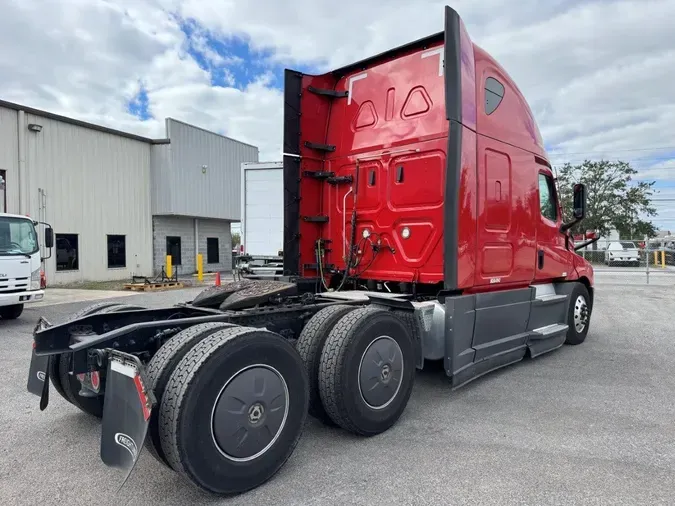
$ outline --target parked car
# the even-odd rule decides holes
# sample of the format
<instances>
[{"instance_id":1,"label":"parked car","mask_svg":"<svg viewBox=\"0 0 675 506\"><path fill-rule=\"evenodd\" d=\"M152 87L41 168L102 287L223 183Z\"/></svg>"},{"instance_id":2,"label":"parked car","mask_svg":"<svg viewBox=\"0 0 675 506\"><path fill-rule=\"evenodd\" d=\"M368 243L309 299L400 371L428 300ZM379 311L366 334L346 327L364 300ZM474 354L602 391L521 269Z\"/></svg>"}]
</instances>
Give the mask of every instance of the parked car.
<instances>
[{"instance_id":1,"label":"parked car","mask_svg":"<svg viewBox=\"0 0 675 506\"><path fill-rule=\"evenodd\" d=\"M609 266L616 265L632 265L639 266L640 262L640 258L638 245L631 241L616 241L609 243L605 252L605 264Z\"/></svg>"}]
</instances>

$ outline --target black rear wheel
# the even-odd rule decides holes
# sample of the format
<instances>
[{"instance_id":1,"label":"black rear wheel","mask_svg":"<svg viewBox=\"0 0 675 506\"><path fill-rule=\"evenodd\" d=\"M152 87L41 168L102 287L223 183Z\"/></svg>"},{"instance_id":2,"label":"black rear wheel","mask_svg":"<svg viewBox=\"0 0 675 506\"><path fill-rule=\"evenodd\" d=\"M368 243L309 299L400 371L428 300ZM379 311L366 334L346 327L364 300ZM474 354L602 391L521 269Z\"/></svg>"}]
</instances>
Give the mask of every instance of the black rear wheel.
<instances>
[{"instance_id":1,"label":"black rear wheel","mask_svg":"<svg viewBox=\"0 0 675 506\"><path fill-rule=\"evenodd\" d=\"M59 394L66 400L84 412L98 418L103 417L103 405L104 401L103 390L98 395L88 391L83 391L86 395L80 395L82 385L77 377L69 373L71 353L58 354L50 357L49 373L52 383ZM117 302L101 302L84 308L70 317L67 322L95 314L147 309L144 307L131 304L124 304Z\"/></svg>"},{"instance_id":2,"label":"black rear wheel","mask_svg":"<svg viewBox=\"0 0 675 506\"><path fill-rule=\"evenodd\" d=\"M104 399L103 395L97 395L92 393L90 397L80 395L80 391L82 390L82 386L79 380L76 376L69 373L70 366L70 362L72 355L71 353L65 353L60 355L58 369L61 386L66 396L66 399L82 411L97 418L102 418L103 412Z\"/></svg>"},{"instance_id":3,"label":"black rear wheel","mask_svg":"<svg viewBox=\"0 0 675 506\"><path fill-rule=\"evenodd\" d=\"M168 381L175 367L190 349L202 340L220 330L233 326L233 324L217 322L209 322L196 325L180 332L167 341L152 358L148 365L146 370L150 386L157 400L160 404ZM157 460L170 467L162 450L159 432L158 412L160 408L156 407L152 413L149 423L146 441L148 449Z\"/></svg>"},{"instance_id":4,"label":"black rear wheel","mask_svg":"<svg viewBox=\"0 0 675 506\"><path fill-rule=\"evenodd\" d=\"M10 320L19 318L22 313L24 308L24 304L17 304L13 305L0 307L0 317L6 320Z\"/></svg>"},{"instance_id":5,"label":"black rear wheel","mask_svg":"<svg viewBox=\"0 0 675 506\"><path fill-rule=\"evenodd\" d=\"M415 349L410 331L406 323L391 311L374 307L365 307L350 312L341 318L332 329L323 348L319 370L319 391L324 408L334 422L346 430L360 435L369 436L384 432L394 425L404 411L412 391L415 375Z\"/></svg>"},{"instance_id":6,"label":"black rear wheel","mask_svg":"<svg viewBox=\"0 0 675 506\"><path fill-rule=\"evenodd\" d=\"M356 306L342 305L337 305L324 308L317 312L306 324L296 342L296 348L305 365L309 380L309 414L328 425L334 425L333 421L326 412L321 401L318 382L320 358L322 350L330 332L334 326L343 316L357 308Z\"/></svg>"},{"instance_id":7,"label":"black rear wheel","mask_svg":"<svg viewBox=\"0 0 675 506\"><path fill-rule=\"evenodd\" d=\"M307 414L308 400L308 378L298 353L283 337L270 331L244 327L234 327L218 331L195 345L176 366L166 386L159 409L159 423L162 448L171 467L182 474L199 487L213 493L230 495L244 492L260 485L275 475L291 455L300 437Z\"/></svg>"}]
</instances>

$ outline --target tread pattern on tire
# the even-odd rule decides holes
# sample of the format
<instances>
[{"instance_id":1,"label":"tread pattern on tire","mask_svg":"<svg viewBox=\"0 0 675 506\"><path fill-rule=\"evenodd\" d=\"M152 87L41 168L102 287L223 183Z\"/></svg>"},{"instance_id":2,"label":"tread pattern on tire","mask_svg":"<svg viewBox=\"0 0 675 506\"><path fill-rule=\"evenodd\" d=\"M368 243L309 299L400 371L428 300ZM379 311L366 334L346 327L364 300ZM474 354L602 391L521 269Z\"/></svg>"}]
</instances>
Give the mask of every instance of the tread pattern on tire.
<instances>
[{"instance_id":1,"label":"tread pattern on tire","mask_svg":"<svg viewBox=\"0 0 675 506\"><path fill-rule=\"evenodd\" d=\"M322 309L311 318L303 329L296 344L296 348L306 367L309 378L309 390L310 394L309 409L309 414L323 422L334 423L332 419L325 410L320 397L318 379L321 353L330 331L344 315L358 308L358 306L339 304Z\"/></svg>"},{"instance_id":2,"label":"tread pattern on tire","mask_svg":"<svg viewBox=\"0 0 675 506\"><path fill-rule=\"evenodd\" d=\"M342 406L344 402L345 389L342 384L342 380L340 372L344 366L345 350L353 345L349 335L351 329L360 319L379 312L388 312L384 309L379 307L367 306L346 314L332 329L325 343L321 357L319 379L319 389L322 402L327 413L334 422L345 430L358 434L362 433L343 413Z\"/></svg>"},{"instance_id":3,"label":"tread pattern on tire","mask_svg":"<svg viewBox=\"0 0 675 506\"><path fill-rule=\"evenodd\" d=\"M187 392L200 370L200 366L206 361L224 345L238 338L242 340L251 328L236 326L212 334L193 347L183 358L175 368L166 386L164 394L160 404L159 433L162 449L171 468L180 473L185 473L185 469L180 457L180 452L178 447L179 433L178 423L181 410Z\"/></svg>"},{"instance_id":4,"label":"tread pattern on tire","mask_svg":"<svg viewBox=\"0 0 675 506\"><path fill-rule=\"evenodd\" d=\"M151 425L158 425L159 413L161 406L163 392L157 392L158 381L162 379L166 388L172 371L189 350L202 340L217 331L234 326L234 324L222 322L208 322L195 325L180 332L168 340L153 357L146 368L150 388L154 391L158 402L153 411ZM164 455L159 438L149 428L146 440L146 445L151 454L159 461L170 467Z\"/></svg>"}]
</instances>

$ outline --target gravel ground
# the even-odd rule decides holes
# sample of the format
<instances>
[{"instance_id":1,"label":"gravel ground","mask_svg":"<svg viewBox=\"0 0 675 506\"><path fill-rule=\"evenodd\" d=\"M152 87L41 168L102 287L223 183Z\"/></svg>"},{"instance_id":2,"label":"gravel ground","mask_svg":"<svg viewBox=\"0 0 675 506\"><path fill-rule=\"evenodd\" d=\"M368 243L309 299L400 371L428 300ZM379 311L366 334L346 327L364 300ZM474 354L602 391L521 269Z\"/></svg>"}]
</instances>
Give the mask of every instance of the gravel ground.
<instances>
[{"instance_id":1,"label":"gravel ground","mask_svg":"<svg viewBox=\"0 0 675 506\"><path fill-rule=\"evenodd\" d=\"M672 333L672 316L675 312L675 290L662 286L616 286L600 284L590 334L583 346L563 348L545 356L490 374L453 393L437 367L418 373L412 399L398 424L385 434L369 439L354 438L336 429L324 428L311 419L297 449L282 471L266 485L229 501L204 495L143 453L128 483L117 493L123 474L105 467L99 460L99 423L78 411L54 394L46 411L40 413L37 399L25 391L30 352L30 330L40 313L55 322L88 304L68 304L27 310L19 321L0 322L3 329L0 393L4 399L0 413L0 504L137 505L167 504L299 505L543 504L672 504L675 493L675 402L675 340ZM136 302L157 306L193 297L196 289L123 298L124 302Z\"/></svg>"}]
</instances>

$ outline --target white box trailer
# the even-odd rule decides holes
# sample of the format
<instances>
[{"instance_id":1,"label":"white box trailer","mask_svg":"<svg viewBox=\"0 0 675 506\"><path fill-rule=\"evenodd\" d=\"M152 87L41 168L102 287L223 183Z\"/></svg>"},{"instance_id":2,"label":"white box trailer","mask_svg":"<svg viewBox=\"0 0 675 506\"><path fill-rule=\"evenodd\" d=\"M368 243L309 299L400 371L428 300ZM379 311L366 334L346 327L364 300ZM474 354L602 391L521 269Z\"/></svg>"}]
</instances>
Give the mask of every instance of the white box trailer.
<instances>
[{"instance_id":1,"label":"white box trailer","mask_svg":"<svg viewBox=\"0 0 675 506\"><path fill-rule=\"evenodd\" d=\"M237 269L247 277L256 279L263 278L275 278L281 275L283 270L283 262L280 254L283 250L283 214L284 210L283 195L283 162L243 162L242 167L242 195L241 200L242 210L240 259L237 263Z\"/></svg>"}]
</instances>

